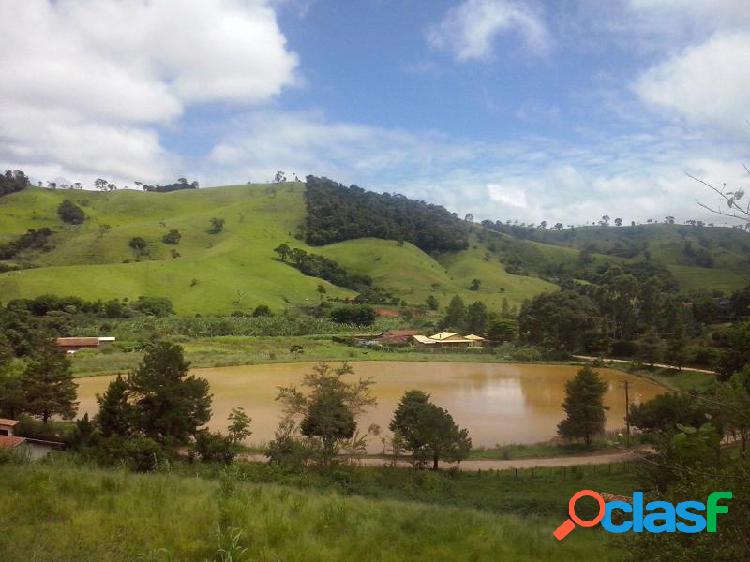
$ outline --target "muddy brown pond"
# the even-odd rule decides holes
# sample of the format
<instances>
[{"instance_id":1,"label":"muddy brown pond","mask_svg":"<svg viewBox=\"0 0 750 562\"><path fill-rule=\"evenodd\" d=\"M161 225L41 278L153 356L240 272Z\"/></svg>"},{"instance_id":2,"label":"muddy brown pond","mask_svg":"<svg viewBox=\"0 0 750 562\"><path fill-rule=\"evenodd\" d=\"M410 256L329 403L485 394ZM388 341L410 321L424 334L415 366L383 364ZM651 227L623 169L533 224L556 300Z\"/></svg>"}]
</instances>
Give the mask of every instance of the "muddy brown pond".
<instances>
[{"instance_id":1,"label":"muddy brown pond","mask_svg":"<svg viewBox=\"0 0 750 562\"><path fill-rule=\"evenodd\" d=\"M373 391L379 402L358 423L363 432L372 422L380 425L385 434L398 400L406 390L417 389L430 393L434 402L448 410L460 426L468 428L475 446L491 447L497 444L529 443L547 440L555 436L557 423L561 420L565 381L577 374L578 367L563 365L488 363L388 362L353 362L354 374L347 378L370 377L375 381ZM191 373L208 379L213 395L213 417L209 425L213 430L225 430L227 415L233 407L243 406L252 419L250 444L260 444L272 439L281 414L279 405L275 400L278 386L300 385L305 374L310 373L313 363L287 363L195 369ZM608 430L624 427L624 396L621 382L631 381L630 398L632 403L641 403L665 391L660 385L610 369L597 369L609 385L605 400ZM79 386L80 413L88 412L90 416L97 412L96 395L104 392L112 377L88 377L76 379ZM380 438L370 438L370 448L373 452L382 449Z\"/></svg>"}]
</instances>

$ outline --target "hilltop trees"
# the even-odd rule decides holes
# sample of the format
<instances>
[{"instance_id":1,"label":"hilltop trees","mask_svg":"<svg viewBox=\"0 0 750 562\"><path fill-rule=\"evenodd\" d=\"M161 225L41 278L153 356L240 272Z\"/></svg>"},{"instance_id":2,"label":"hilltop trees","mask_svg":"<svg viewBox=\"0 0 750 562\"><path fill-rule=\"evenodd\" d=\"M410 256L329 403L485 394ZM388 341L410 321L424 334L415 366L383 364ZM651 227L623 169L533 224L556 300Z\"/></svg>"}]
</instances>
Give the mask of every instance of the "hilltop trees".
<instances>
[{"instance_id":1,"label":"hilltop trees","mask_svg":"<svg viewBox=\"0 0 750 562\"><path fill-rule=\"evenodd\" d=\"M6 170L4 174L0 175L0 197L23 190L30 185L30 181L23 171L19 170Z\"/></svg>"},{"instance_id":2,"label":"hilltop trees","mask_svg":"<svg viewBox=\"0 0 750 562\"><path fill-rule=\"evenodd\" d=\"M54 340L43 338L36 343L34 352L23 374L21 385L24 401L23 410L40 417L46 425L52 415L58 414L67 419L71 419L77 411L77 385L73 382L70 361L56 346Z\"/></svg>"},{"instance_id":3,"label":"hilltop trees","mask_svg":"<svg viewBox=\"0 0 750 562\"><path fill-rule=\"evenodd\" d=\"M567 381L565 386L566 396L562 406L566 415L565 419L558 424L558 432L561 437L568 439L582 438L587 446L591 445L594 436L603 432L605 427L605 408L603 402L603 397L607 390L607 384L601 378L597 372L586 366L581 369L574 378Z\"/></svg>"},{"instance_id":4,"label":"hilltop trees","mask_svg":"<svg viewBox=\"0 0 750 562\"><path fill-rule=\"evenodd\" d=\"M410 242L426 252L460 250L468 248L469 224L439 206L412 200L397 194L379 194L367 191L357 186L346 187L328 179L308 176L306 194L307 216L305 228L306 240L309 244L318 245L366 237L405 241Z\"/></svg>"},{"instance_id":5,"label":"hilltop trees","mask_svg":"<svg viewBox=\"0 0 750 562\"><path fill-rule=\"evenodd\" d=\"M394 434L412 454L416 465L421 466L431 460L434 471L438 469L440 460L451 462L457 462L466 458L472 447L472 442L467 429L460 429L455 423L451 415L443 408L437 406L429 401L430 395L421 391L413 390L405 393L399 403L389 427Z\"/></svg>"}]
</instances>

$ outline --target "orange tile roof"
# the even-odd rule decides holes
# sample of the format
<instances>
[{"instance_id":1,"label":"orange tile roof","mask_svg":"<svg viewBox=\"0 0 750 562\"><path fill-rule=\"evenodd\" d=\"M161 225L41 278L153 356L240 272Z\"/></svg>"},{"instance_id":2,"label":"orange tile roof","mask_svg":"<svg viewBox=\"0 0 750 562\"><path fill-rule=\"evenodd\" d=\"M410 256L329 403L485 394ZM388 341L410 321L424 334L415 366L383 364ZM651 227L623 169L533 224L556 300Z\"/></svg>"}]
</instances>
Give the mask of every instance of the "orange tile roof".
<instances>
[{"instance_id":1,"label":"orange tile roof","mask_svg":"<svg viewBox=\"0 0 750 562\"><path fill-rule=\"evenodd\" d=\"M27 440L23 437L15 436L0 436L0 449L11 449L15 448L25 442Z\"/></svg>"},{"instance_id":2,"label":"orange tile roof","mask_svg":"<svg viewBox=\"0 0 750 562\"><path fill-rule=\"evenodd\" d=\"M6 419L0 418L0 426L6 426L15 427L19 422L15 420Z\"/></svg>"},{"instance_id":3,"label":"orange tile roof","mask_svg":"<svg viewBox=\"0 0 750 562\"><path fill-rule=\"evenodd\" d=\"M99 347L99 341L98 337L60 337L62 338L57 338L56 343L58 347Z\"/></svg>"}]
</instances>

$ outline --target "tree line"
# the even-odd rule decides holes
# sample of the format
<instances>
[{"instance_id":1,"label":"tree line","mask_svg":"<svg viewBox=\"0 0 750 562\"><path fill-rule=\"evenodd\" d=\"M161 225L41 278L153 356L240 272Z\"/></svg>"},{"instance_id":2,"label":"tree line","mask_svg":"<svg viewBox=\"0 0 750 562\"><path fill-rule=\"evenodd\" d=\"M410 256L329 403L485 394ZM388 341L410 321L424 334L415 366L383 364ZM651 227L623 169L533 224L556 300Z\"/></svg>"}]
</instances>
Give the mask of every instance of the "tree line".
<instances>
[{"instance_id":1,"label":"tree line","mask_svg":"<svg viewBox=\"0 0 750 562\"><path fill-rule=\"evenodd\" d=\"M303 249L290 247L287 243L282 243L274 249L280 260L292 266L303 274L321 278L335 285L356 290L372 286L372 279L369 275L349 273L337 261L315 254L309 253Z\"/></svg>"}]
</instances>

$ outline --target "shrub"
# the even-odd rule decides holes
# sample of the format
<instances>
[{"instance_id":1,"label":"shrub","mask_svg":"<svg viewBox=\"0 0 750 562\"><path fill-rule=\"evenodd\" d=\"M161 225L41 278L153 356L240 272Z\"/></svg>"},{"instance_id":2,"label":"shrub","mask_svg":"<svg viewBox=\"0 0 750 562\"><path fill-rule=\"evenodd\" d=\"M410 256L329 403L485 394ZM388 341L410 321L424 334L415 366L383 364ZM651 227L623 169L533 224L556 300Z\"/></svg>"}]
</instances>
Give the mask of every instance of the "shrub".
<instances>
[{"instance_id":1,"label":"shrub","mask_svg":"<svg viewBox=\"0 0 750 562\"><path fill-rule=\"evenodd\" d=\"M75 225L79 225L83 223L85 219L85 214L81 208L71 201L66 199L57 207L57 213L61 220L66 223Z\"/></svg>"},{"instance_id":2,"label":"shrub","mask_svg":"<svg viewBox=\"0 0 750 562\"><path fill-rule=\"evenodd\" d=\"M221 462L228 465L232 463L236 455L237 448L230 438L218 433L213 433L206 430L197 433L194 444L191 449L191 453L198 455L203 462Z\"/></svg>"},{"instance_id":3,"label":"shrub","mask_svg":"<svg viewBox=\"0 0 750 562\"><path fill-rule=\"evenodd\" d=\"M264 317L270 317L274 315L271 310L268 306L264 304L259 304L254 310L251 316L255 318Z\"/></svg>"},{"instance_id":4,"label":"shrub","mask_svg":"<svg viewBox=\"0 0 750 562\"><path fill-rule=\"evenodd\" d=\"M180 232L176 229L172 229L162 237L162 242L166 244L177 244L181 241L181 236Z\"/></svg>"},{"instance_id":5,"label":"shrub","mask_svg":"<svg viewBox=\"0 0 750 562\"><path fill-rule=\"evenodd\" d=\"M376 313L373 307L366 305L355 305L353 306L344 306L334 309L331 313L331 317L335 322L342 323L348 323L363 326L367 326L372 325L376 317Z\"/></svg>"}]
</instances>

